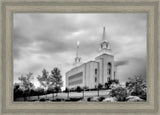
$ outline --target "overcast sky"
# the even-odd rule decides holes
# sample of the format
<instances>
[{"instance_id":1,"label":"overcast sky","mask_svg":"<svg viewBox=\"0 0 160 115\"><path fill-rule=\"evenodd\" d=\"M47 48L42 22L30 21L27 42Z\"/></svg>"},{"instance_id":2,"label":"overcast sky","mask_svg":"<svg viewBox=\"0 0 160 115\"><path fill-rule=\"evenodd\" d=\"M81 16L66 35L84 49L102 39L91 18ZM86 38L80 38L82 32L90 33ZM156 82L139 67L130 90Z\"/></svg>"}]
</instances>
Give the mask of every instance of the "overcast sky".
<instances>
[{"instance_id":1,"label":"overcast sky","mask_svg":"<svg viewBox=\"0 0 160 115\"><path fill-rule=\"evenodd\" d=\"M36 82L36 77L41 74L42 69L45 68L50 72L54 67L58 67L61 71L64 81L65 72L72 68L72 67L76 53L76 42L80 40L80 47L79 52L83 63L93 59L97 56L99 49L99 44L101 40L102 36L103 27L106 26L106 34L107 38L110 43L110 46L114 54L115 61L117 62L117 78L122 82L126 81L128 77L131 77L137 75L146 75L146 28L147 18L146 14L140 13L116 13L94 14L65 14L49 13L51 14L43 13L34 13L30 14L24 13L18 13L14 15L14 35L13 39L14 65L14 82L18 82L18 77L22 74L26 74L29 72L33 72L35 84L38 85L38 82Z\"/></svg>"}]
</instances>

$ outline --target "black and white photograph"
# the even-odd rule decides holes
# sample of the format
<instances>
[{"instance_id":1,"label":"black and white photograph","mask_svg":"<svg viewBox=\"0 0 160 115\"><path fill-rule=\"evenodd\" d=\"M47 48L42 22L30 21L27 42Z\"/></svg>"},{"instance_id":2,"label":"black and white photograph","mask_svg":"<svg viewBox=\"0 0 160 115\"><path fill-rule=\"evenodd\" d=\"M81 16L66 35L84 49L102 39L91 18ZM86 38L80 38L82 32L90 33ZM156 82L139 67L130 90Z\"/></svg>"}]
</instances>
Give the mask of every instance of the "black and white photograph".
<instances>
[{"instance_id":1,"label":"black and white photograph","mask_svg":"<svg viewBox=\"0 0 160 115\"><path fill-rule=\"evenodd\" d=\"M147 64L147 13L14 13L13 18L13 93L13 101L16 102L87 102L97 102L101 103L106 102L114 102L112 103L121 102L147 102L147 78L146 74Z\"/></svg>"}]
</instances>

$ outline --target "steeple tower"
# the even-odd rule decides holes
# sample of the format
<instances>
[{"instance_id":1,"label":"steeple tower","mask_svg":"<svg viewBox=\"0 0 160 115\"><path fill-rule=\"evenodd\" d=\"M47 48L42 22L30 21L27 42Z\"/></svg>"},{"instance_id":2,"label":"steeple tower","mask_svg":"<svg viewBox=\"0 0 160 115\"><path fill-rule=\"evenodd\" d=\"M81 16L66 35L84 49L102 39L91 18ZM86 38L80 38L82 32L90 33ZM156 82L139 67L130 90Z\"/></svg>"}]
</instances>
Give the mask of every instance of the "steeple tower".
<instances>
[{"instance_id":1,"label":"steeple tower","mask_svg":"<svg viewBox=\"0 0 160 115\"><path fill-rule=\"evenodd\" d=\"M105 31L105 27L103 27L103 32L102 41L108 41L106 40Z\"/></svg>"},{"instance_id":2,"label":"steeple tower","mask_svg":"<svg viewBox=\"0 0 160 115\"><path fill-rule=\"evenodd\" d=\"M80 63L81 59L81 57L79 57L79 47L80 43L81 42L77 41L77 45L76 54L74 65L76 65L76 66Z\"/></svg>"},{"instance_id":3,"label":"steeple tower","mask_svg":"<svg viewBox=\"0 0 160 115\"><path fill-rule=\"evenodd\" d=\"M81 42L77 41L77 46L76 57L78 57L78 52L80 43Z\"/></svg>"},{"instance_id":4,"label":"steeple tower","mask_svg":"<svg viewBox=\"0 0 160 115\"><path fill-rule=\"evenodd\" d=\"M102 54L106 54L113 55L111 50L109 46L109 43L106 37L105 28L104 26L103 28L102 41L101 40L100 47L100 53Z\"/></svg>"}]
</instances>

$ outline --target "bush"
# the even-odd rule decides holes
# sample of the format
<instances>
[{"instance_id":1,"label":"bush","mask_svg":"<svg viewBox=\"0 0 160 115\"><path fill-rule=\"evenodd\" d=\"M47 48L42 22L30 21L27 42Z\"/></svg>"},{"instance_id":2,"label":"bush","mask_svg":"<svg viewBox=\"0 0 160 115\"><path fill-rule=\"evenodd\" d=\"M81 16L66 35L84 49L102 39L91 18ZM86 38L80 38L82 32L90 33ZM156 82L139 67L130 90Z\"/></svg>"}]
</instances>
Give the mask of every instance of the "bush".
<instances>
[{"instance_id":1,"label":"bush","mask_svg":"<svg viewBox=\"0 0 160 115\"><path fill-rule=\"evenodd\" d=\"M66 92L64 93L69 92L69 88L64 88L66 89L62 92Z\"/></svg>"},{"instance_id":2,"label":"bush","mask_svg":"<svg viewBox=\"0 0 160 115\"><path fill-rule=\"evenodd\" d=\"M64 101L64 100L60 98L58 98L50 100L53 102L57 102Z\"/></svg>"},{"instance_id":3,"label":"bush","mask_svg":"<svg viewBox=\"0 0 160 115\"><path fill-rule=\"evenodd\" d=\"M76 98L70 98L70 101L78 101L82 99L81 97L76 97L78 98L74 97Z\"/></svg>"},{"instance_id":4,"label":"bush","mask_svg":"<svg viewBox=\"0 0 160 115\"><path fill-rule=\"evenodd\" d=\"M88 97L87 100L89 103L91 101L91 97Z\"/></svg>"},{"instance_id":5,"label":"bush","mask_svg":"<svg viewBox=\"0 0 160 115\"><path fill-rule=\"evenodd\" d=\"M55 93L55 91L54 87L49 87L47 90L47 94L54 93Z\"/></svg>"},{"instance_id":6,"label":"bush","mask_svg":"<svg viewBox=\"0 0 160 115\"><path fill-rule=\"evenodd\" d=\"M135 96L137 96L141 98L142 99L146 100L147 96L147 92L146 89L147 91L146 82L142 76L135 76L135 77L131 79L130 77L129 79L126 83L126 86L130 95Z\"/></svg>"},{"instance_id":7,"label":"bush","mask_svg":"<svg viewBox=\"0 0 160 115\"><path fill-rule=\"evenodd\" d=\"M83 90L88 91L89 91L89 87L85 86L84 85Z\"/></svg>"},{"instance_id":8,"label":"bush","mask_svg":"<svg viewBox=\"0 0 160 115\"><path fill-rule=\"evenodd\" d=\"M99 83L98 86L99 90L100 89L104 86L103 85Z\"/></svg>"},{"instance_id":9,"label":"bush","mask_svg":"<svg viewBox=\"0 0 160 115\"><path fill-rule=\"evenodd\" d=\"M71 88L70 91L71 92L75 92L77 90L75 88Z\"/></svg>"},{"instance_id":10,"label":"bush","mask_svg":"<svg viewBox=\"0 0 160 115\"><path fill-rule=\"evenodd\" d=\"M105 83L105 88L108 89L110 88L110 84L109 83Z\"/></svg>"},{"instance_id":11,"label":"bush","mask_svg":"<svg viewBox=\"0 0 160 115\"><path fill-rule=\"evenodd\" d=\"M75 89L75 91L80 92L82 91L82 88L80 86L76 86L78 87Z\"/></svg>"},{"instance_id":12,"label":"bush","mask_svg":"<svg viewBox=\"0 0 160 115\"><path fill-rule=\"evenodd\" d=\"M105 98L106 97L99 97L99 101L103 101Z\"/></svg>"},{"instance_id":13,"label":"bush","mask_svg":"<svg viewBox=\"0 0 160 115\"><path fill-rule=\"evenodd\" d=\"M92 91L96 91L98 89L96 88L93 88L88 90Z\"/></svg>"},{"instance_id":14,"label":"bush","mask_svg":"<svg viewBox=\"0 0 160 115\"><path fill-rule=\"evenodd\" d=\"M56 93L61 92L61 87L57 87L59 86L55 87L54 89Z\"/></svg>"},{"instance_id":15,"label":"bush","mask_svg":"<svg viewBox=\"0 0 160 115\"><path fill-rule=\"evenodd\" d=\"M113 84L119 84L119 80L118 79L114 79L114 80L109 79L108 82L107 82L104 84L105 88L110 89L110 86Z\"/></svg>"},{"instance_id":16,"label":"bush","mask_svg":"<svg viewBox=\"0 0 160 115\"><path fill-rule=\"evenodd\" d=\"M82 98L80 97L76 97L74 98L70 98L63 101L65 101L74 102L82 100Z\"/></svg>"},{"instance_id":17,"label":"bush","mask_svg":"<svg viewBox=\"0 0 160 115\"><path fill-rule=\"evenodd\" d=\"M39 101L43 102L47 100L45 98L41 98Z\"/></svg>"},{"instance_id":18,"label":"bush","mask_svg":"<svg viewBox=\"0 0 160 115\"><path fill-rule=\"evenodd\" d=\"M120 87L116 87L116 88L111 89L110 93L109 93L111 97L115 97L117 100L118 101L126 101L127 93L127 89L125 88Z\"/></svg>"},{"instance_id":19,"label":"bush","mask_svg":"<svg viewBox=\"0 0 160 115\"><path fill-rule=\"evenodd\" d=\"M20 84L15 83L14 85L13 94L14 92L13 98L14 96L14 100L15 102L18 97L23 97L23 91L20 87Z\"/></svg>"}]
</instances>

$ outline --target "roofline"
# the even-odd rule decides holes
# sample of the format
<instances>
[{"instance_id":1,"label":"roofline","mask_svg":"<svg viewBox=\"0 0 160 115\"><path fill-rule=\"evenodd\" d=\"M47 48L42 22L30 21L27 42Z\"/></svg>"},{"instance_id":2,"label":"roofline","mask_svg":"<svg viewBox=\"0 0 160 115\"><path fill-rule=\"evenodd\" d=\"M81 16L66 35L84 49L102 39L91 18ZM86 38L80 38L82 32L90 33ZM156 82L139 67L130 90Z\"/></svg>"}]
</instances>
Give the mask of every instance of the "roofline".
<instances>
[{"instance_id":1,"label":"roofline","mask_svg":"<svg viewBox=\"0 0 160 115\"><path fill-rule=\"evenodd\" d=\"M114 57L114 55L104 54L106 53L102 54L96 57L95 59L96 59L100 56L105 55Z\"/></svg>"},{"instance_id":2,"label":"roofline","mask_svg":"<svg viewBox=\"0 0 160 115\"><path fill-rule=\"evenodd\" d=\"M76 69L77 68L87 64L91 62L99 63L96 61L97 60L93 61L89 61L82 64L73 68L72 68L66 72L66 74L72 70Z\"/></svg>"}]
</instances>

